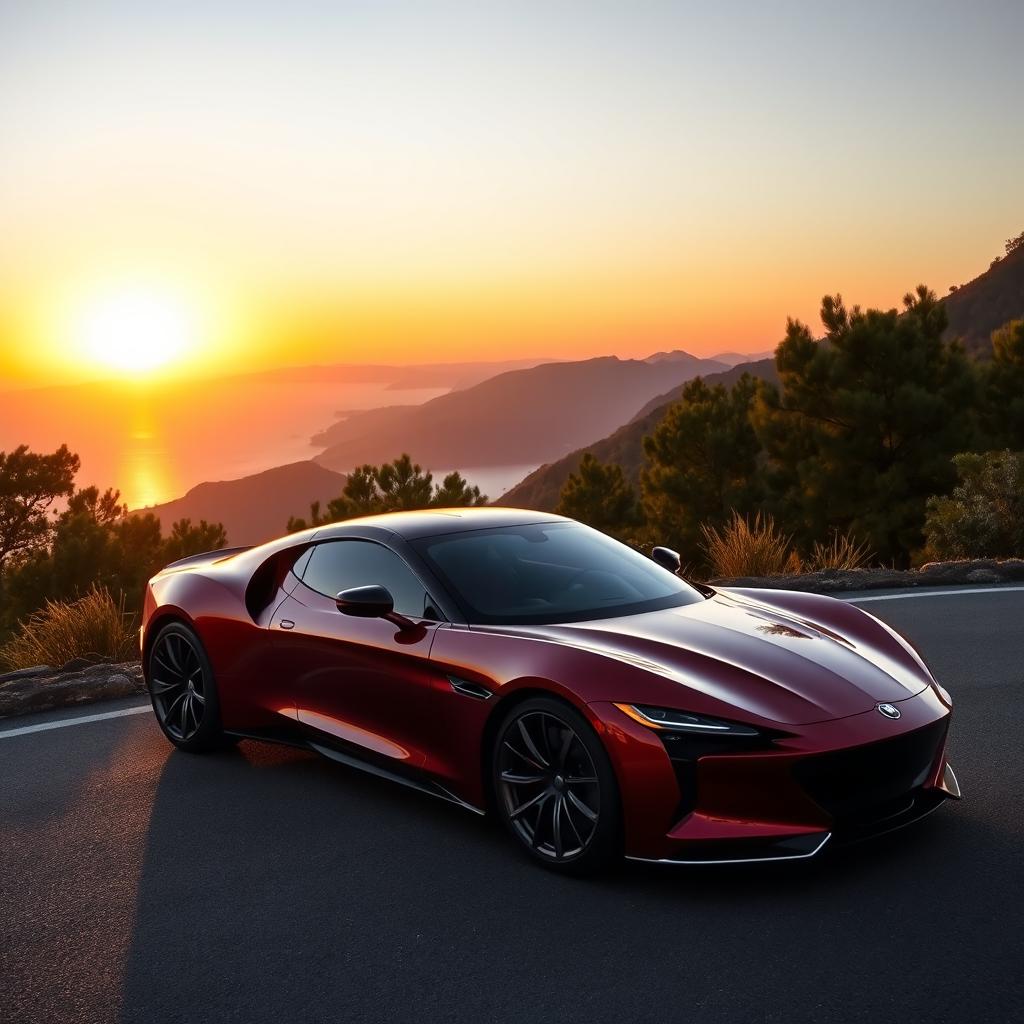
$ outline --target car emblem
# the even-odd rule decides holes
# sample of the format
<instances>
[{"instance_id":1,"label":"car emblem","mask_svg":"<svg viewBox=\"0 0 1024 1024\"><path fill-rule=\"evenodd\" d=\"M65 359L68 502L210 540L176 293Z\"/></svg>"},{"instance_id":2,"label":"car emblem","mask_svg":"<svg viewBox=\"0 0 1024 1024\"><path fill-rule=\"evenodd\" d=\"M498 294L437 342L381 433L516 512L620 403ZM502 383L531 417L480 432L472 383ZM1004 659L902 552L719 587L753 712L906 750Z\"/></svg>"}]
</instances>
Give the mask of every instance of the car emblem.
<instances>
[{"instance_id":1,"label":"car emblem","mask_svg":"<svg viewBox=\"0 0 1024 1024\"><path fill-rule=\"evenodd\" d=\"M901 718L901 713L899 709L893 705L888 703L882 703L877 706L878 711L887 718L895 720Z\"/></svg>"}]
</instances>

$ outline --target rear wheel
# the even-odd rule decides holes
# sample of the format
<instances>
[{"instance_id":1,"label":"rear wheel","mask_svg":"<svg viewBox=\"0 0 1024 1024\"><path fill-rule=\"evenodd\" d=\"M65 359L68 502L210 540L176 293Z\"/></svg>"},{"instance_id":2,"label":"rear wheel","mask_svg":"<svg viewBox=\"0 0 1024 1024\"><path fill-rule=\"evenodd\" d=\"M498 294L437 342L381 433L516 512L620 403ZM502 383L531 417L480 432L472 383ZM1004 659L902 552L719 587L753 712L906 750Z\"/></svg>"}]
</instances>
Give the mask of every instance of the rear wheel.
<instances>
[{"instance_id":1,"label":"rear wheel","mask_svg":"<svg viewBox=\"0 0 1024 1024\"><path fill-rule=\"evenodd\" d=\"M510 833L530 855L552 869L583 874L610 863L618 854L621 843L621 818L618 789L609 757L591 726L579 712L559 700L540 697L514 707L499 728L492 756L492 781L498 812Z\"/></svg>"},{"instance_id":2,"label":"rear wheel","mask_svg":"<svg viewBox=\"0 0 1024 1024\"><path fill-rule=\"evenodd\" d=\"M218 696L211 665L198 635L183 623L175 622L161 628L149 651L147 678L152 702L160 728L174 745L186 751L199 752L215 749L229 743L221 728Z\"/></svg>"}]
</instances>

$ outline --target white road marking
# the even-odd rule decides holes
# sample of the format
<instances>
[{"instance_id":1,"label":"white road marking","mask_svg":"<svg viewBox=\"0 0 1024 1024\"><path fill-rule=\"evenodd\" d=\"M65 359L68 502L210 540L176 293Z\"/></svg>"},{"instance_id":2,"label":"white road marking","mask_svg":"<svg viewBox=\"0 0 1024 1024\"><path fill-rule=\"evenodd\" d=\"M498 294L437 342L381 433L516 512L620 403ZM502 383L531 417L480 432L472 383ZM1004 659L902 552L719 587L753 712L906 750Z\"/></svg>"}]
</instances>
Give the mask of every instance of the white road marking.
<instances>
[{"instance_id":1,"label":"white road marking","mask_svg":"<svg viewBox=\"0 0 1024 1024\"><path fill-rule=\"evenodd\" d=\"M995 594L1024 591L1024 586L1011 586L1009 587L988 587L965 589L947 589L923 592L910 591L905 593L886 595L842 598L849 603L859 603L918 598L930 598L967 595L974 594Z\"/></svg>"},{"instance_id":2,"label":"white road marking","mask_svg":"<svg viewBox=\"0 0 1024 1024\"><path fill-rule=\"evenodd\" d=\"M0 731L0 740L17 736L95 722L115 718L152 712L152 707L149 703L115 711L88 715L10 729Z\"/></svg>"}]
</instances>

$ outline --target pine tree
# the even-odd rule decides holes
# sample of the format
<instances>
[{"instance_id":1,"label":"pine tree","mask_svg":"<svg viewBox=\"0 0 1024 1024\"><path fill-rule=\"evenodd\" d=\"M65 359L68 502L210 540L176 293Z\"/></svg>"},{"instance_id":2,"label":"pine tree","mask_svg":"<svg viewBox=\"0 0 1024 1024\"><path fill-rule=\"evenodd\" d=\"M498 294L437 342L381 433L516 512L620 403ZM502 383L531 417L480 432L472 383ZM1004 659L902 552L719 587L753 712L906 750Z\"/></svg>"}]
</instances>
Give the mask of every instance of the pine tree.
<instances>
[{"instance_id":1,"label":"pine tree","mask_svg":"<svg viewBox=\"0 0 1024 1024\"><path fill-rule=\"evenodd\" d=\"M818 342L804 324L791 320L775 358L781 386L761 388L752 419L768 457L766 474L777 519L805 546L835 530L863 538L882 560L907 566L912 552L922 545L926 498L949 489L955 480L951 456L971 446L975 431L973 406L977 391L977 376L959 344L942 342L946 313L932 292L923 286L904 298L904 311L847 309L840 296L826 296L820 309L826 337Z\"/></svg>"}]
</instances>

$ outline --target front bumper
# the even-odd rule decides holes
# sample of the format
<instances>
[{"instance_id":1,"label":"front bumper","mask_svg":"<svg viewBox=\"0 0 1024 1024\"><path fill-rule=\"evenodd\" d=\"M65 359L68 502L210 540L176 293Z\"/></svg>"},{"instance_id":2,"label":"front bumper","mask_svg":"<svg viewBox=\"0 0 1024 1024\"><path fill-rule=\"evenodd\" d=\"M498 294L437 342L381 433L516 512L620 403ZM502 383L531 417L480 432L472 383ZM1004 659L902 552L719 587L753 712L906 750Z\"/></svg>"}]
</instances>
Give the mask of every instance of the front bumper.
<instances>
[{"instance_id":1,"label":"front bumper","mask_svg":"<svg viewBox=\"0 0 1024 1024\"><path fill-rule=\"evenodd\" d=\"M948 799L960 797L959 785L945 755L950 712L932 688L898 703L902 717L894 722L873 710L842 719L800 726L763 749L701 757L681 770L680 762L671 760L659 734L636 723L612 705L593 706L604 727L606 742L619 778L625 822L625 853L630 859L687 864L729 863L804 859L815 856L827 846L858 841L903 827L928 815Z\"/></svg>"}]
</instances>

